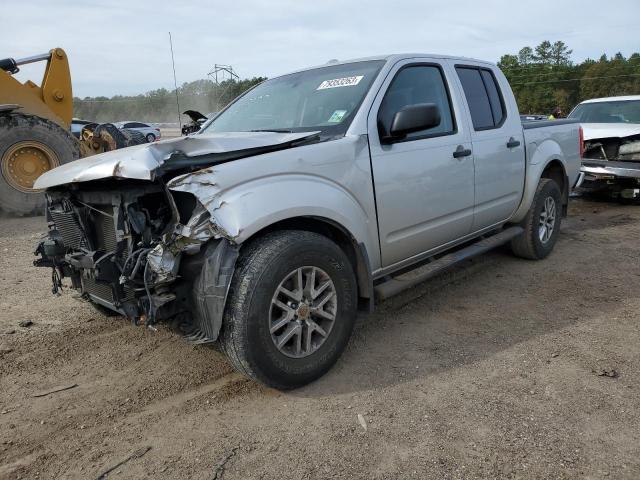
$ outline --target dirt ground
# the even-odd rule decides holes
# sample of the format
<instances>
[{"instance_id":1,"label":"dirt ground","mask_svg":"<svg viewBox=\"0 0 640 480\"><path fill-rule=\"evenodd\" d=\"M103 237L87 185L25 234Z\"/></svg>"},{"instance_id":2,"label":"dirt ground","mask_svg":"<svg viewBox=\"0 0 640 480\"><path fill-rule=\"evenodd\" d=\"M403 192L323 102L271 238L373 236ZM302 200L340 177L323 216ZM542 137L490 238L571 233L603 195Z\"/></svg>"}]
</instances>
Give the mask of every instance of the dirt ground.
<instances>
[{"instance_id":1,"label":"dirt ground","mask_svg":"<svg viewBox=\"0 0 640 480\"><path fill-rule=\"evenodd\" d=\"M210 347L190 345L168 329L151 330L98 314L67 291L60 297L51 295L49 271L31 267L33 245L45 227L43 218L0 220L0 478L95 478L142 448L150 450L112 470L107 478L280 479L327 478L417 479L482 478L640 478L640 293L640 207L574 200L555 252L544 262L517 260L505 250L493 252L380 306L375 314L361 317L347 352L328 375L308 387L287 394L264 388L233 372L222 355ZM55 388L77 384L73 388L37 398L33 395ZM30 327L18 326L21 321L33 321Z\"/></svg>"}]
</instances>

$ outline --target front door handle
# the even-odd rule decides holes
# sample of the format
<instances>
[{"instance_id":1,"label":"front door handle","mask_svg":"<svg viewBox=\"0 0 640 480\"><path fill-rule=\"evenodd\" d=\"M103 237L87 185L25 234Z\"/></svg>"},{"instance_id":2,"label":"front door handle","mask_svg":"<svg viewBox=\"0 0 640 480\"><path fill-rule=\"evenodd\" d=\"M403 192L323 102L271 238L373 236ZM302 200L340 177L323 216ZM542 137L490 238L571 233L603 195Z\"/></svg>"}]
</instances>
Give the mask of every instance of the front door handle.
<instances>
[{"instance_id":1,"label":"front door handle","mask_svg":"<svg viewBox=\"0 0 640 480\"><path fill-rule=\"evenodd\" d=\"M520 145L520 141L517 140L513 137L511 137L507 143L506 145L509 149L517 147Z\"/></svg>"},{"instance_id":2,"label":"front door handle","mask_svg":"<svg viewBox=\"0 0 640 480\"><path fill-rule=\"evenodd\" d=\"M456 158L460 158L464 157L469 156L473 153L471 149L466 149L461 145L459 145L455 151L453 153L453 157Z\"/></svg>"}]
</instances>

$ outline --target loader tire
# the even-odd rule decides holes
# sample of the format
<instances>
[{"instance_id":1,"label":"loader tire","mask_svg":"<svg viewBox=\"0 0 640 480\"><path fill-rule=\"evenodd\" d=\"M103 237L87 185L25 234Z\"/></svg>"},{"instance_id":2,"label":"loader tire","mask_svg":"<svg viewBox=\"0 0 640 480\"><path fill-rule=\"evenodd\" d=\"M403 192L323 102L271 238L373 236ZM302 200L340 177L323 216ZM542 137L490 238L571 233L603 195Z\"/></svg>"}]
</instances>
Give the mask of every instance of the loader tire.
<instances>
[{"instance_id":1,"label":"loader tire","mask_svg":"<svg viewBox=\"0 0 640 480\"><path fill-rule=\"evenodd\" d=\"M554 180L542 178L538 185L530 208L525 217L519 224L525 229L522 234L511 241L511 249L516 256L527 259L536 260L542 259L549 255L553 249L559 235L562 213L562 200L560 188Z\"/></svg>"},{"instance_id":2,"label":"loader tire","mask_svg":"<svg viewBox=\"0 0 640 480\"><path fill-rule=\"evenodd\" d=\"M331 240L319 234L305 231L289 230L270 233L255 240L241 250L230 288L219 341L223 351L238 371L271 387L284 390L300 387L318 378L328 371L341 355L351 336L356 316L357 290L353 269L345 253Z\"/></svg>"},{"instance_id":3,"label":"loader tire","mask_svg":"<svg viewBox=\"0 0 640 480\"><path fill-rule=\"evenodd\" d=\"M43 173L51 169L79 158L79 144L72 134L50 120L35 116L16 113L0 115L0 209L8 213L19 216L42 213L44 206L44 195L39 191L33 189L33 183Z\"/></svg>"}]
</instances>

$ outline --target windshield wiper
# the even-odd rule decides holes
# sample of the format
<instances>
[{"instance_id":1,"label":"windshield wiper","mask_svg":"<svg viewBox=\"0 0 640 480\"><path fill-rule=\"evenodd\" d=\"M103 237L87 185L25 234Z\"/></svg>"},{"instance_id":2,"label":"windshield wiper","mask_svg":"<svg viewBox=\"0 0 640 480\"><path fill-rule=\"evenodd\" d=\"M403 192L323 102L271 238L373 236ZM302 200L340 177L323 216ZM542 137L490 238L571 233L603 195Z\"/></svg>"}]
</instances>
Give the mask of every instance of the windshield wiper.
<instances>
[{"instance_id":1,"label":"windshield wiper","mask_svg":"<svg viewBox=\"0 0 640 480\"><path fill-rule=\"evenodd\" d=\"M293 133L293 131L288 129L254 129L249 131L254 132L265 132L284 133Z\"/></svg>"}]
</instances>

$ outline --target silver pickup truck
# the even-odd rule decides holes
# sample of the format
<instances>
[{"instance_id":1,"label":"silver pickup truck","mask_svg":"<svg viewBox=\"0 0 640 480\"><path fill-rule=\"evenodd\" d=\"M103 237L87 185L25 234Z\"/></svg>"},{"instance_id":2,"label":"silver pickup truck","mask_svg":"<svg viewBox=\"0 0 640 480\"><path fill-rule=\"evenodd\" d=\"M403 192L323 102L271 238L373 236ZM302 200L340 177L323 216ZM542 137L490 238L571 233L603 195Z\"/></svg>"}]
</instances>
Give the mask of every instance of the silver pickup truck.
<instances>
[{"instance_id":1,"label":"silver pickup truck","mask_svg":"<svg viewBox=\"0 0 640 480\"><path fill-rule=\"evenodd\" d=\"M332 63L271 79L244 93L194 135L115 151L63 165L39 177L36 188L46 189L49 235L37 246L35 265L53 268L54 292L61 288L63 277L100 311L128 316L133 322L150 325L164 320L180 326L188 341L219 344L237 370L266 384L283 389L304 385L327 372L349 342L357 310L371 311L376 299L385 299L465 259L509 242L516 256L541 260L552 251L580 166L579 124L567 121L521 123L514 97L502 72L489 62L435 55L404 54Z\"/></svg>"}]
</instances>

